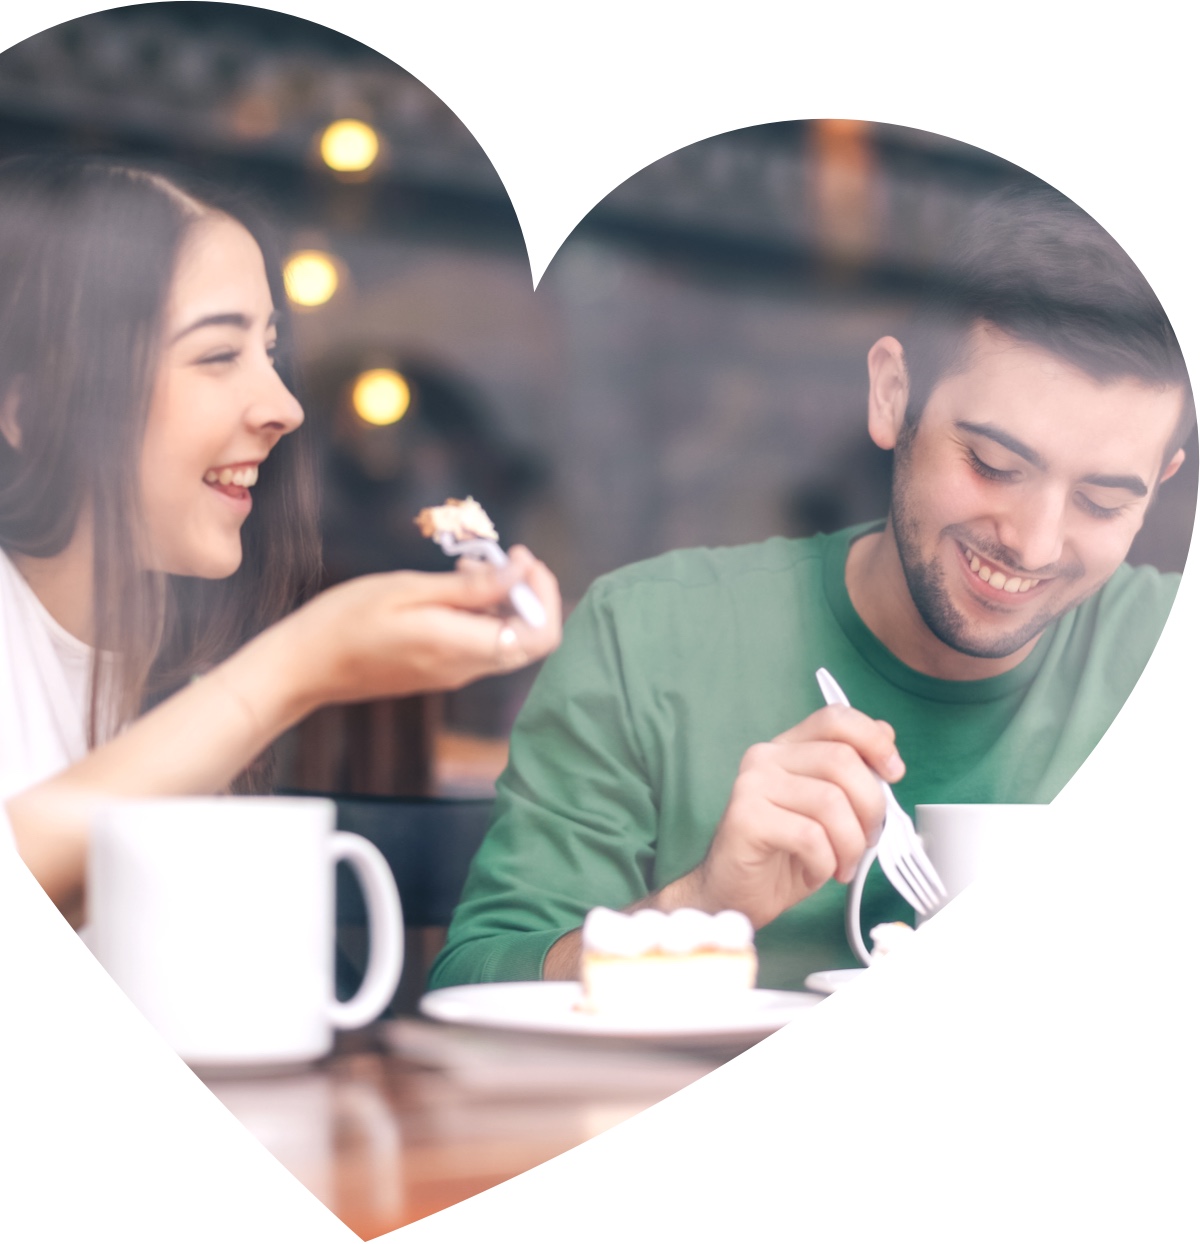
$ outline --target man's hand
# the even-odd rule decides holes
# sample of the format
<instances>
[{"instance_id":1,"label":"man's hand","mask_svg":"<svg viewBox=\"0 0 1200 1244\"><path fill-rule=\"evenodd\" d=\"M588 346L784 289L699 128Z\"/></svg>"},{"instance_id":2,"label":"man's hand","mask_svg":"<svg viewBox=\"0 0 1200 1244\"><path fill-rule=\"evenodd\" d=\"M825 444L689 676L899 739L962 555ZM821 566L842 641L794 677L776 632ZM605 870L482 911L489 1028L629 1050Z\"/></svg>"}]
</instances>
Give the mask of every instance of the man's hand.
<instances>
[{"instance_id":1,"label":"man's hand","mask_svg":"<svg viewBox=\"0 0 1200 1244\"><path fill-rule=\"evenodd\" d=\"M893 727L848 707L825 707L770 742L753 746L745 754L728 804L705 859L695 870L662 889L654 904L666 910L688 905L710 912L731 909L743 911L758 929L835 878L849 883L863 852L884 818L885 802L877 777L893 782L903 776L904 766L896 750Z\"/></svg>"},{"instance_id":2,"label":"man's hand","mask_svg":"<svg viewBox=\"0 0 1200 1244\"><path fill-rule=\"evenodd\" d=\"M706 857L696 869L625 910L653 907L666 911L688 906L712 913L728 909L742 911L759 929L834 878L849 883L871 838L882 824L886 805L878 777L898 782L906 769L895 747L894 728L853 708L825 707L770 742L752 746L743 758L731 796ZM543 979L577 979L580 971L580 930L562 936L550 949L543 964Z\"/></svg>"}]
</instances>

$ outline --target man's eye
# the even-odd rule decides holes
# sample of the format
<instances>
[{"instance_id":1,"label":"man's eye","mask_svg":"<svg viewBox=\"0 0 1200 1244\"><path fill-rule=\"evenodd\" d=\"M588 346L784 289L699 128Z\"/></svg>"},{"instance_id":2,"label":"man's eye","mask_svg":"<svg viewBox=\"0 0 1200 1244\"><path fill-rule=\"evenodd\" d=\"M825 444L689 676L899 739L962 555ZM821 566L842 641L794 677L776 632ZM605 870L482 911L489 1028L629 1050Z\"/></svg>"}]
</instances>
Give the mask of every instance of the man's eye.
<instances>
[{"instance_id":1,"label":"man's eye","mask_svg":"<svg viewBox=\"0 0 1200 1244\"><path fill-rule=\"evenodd\" d=\"M969 462L973 470L982 477L991 480L1002 481L1014 479L1017 472L998 469L983 461L974 451L968 450Z\"/></svg>"},{"instance_id":2,"label":"man's eye","mask_svg":"<svg viewBox=\"0 0 1200 1244\"><path fill-rule=\"evenodd\" d=\"M1093 501L1084 494L1078 494L1078 501L1085 512L1099 519L1113 519L1122 513L1125 507L1120 505L1113 507L1102 506Z\"/></svg>"}]
</instances>

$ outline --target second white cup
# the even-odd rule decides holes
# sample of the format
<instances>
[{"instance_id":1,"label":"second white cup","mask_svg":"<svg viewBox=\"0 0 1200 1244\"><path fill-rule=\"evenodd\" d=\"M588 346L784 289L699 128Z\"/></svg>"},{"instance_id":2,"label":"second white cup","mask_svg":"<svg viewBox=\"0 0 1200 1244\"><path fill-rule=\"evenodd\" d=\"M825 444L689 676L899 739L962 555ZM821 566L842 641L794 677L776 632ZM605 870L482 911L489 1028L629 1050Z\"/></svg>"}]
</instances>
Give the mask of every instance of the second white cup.
<instances>
[{"instance_id":1,"label":"second white cup","mask_svg":"<svg viewBox=\"0 0 1200 1244\"><path fill-rule=\"evenodd\" d=\"M1038 858L1038 835L1045 835L1050 824L1051 805L1028 804L940 804L916 806L915 826L926 852L952 899L974 881L1020 865L1020 860Z\"/></svg>"}]
</instances>

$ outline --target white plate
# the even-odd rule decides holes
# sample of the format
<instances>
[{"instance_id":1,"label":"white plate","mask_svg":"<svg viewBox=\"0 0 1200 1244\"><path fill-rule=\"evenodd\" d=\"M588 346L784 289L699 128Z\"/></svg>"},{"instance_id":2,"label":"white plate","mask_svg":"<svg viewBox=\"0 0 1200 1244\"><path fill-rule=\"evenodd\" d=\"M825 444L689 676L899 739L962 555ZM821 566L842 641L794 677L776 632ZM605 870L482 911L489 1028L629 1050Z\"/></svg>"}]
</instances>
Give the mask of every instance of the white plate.
<instances>
[{"instance_id":1,"label":"white plate","mask_svg":"<svg viewBox=\"0 0 1200 1244\"><path fill-rule=\"evenodd\" d=\"M539 981L480 984L445 988L424 995L419 1008L427 1016L444 1022L546 1033L623 1037L719 1037L737 1035L765 1035L780 1028L822 1000L821 994L757 989L749 992L741 1004L720 1010L691 1011L671 1017L621 1018L597 1016L573 1009L583 993L578 982L552 982Z\"/></svg>"},{"instance_id":2,"label":"white plate","mask_svg":"<svg viewBox=\"0 0 1200 1244\"><path fill-rule=\"evenodd\" d=\"M862 976L869 969L865 968L850 968L818 971L807 976L804 983L807 989L822 994L831 994L841 987Z\"/></svg>"}]
</instances>

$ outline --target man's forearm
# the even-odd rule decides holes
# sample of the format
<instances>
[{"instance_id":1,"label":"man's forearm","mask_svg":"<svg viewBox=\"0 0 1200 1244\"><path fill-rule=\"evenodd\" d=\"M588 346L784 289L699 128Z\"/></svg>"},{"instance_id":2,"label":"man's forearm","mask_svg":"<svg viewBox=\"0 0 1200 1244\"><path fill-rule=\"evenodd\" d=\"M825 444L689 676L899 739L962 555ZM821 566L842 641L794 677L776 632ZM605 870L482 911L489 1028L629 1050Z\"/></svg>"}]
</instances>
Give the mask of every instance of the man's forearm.
<instances>
[{"instance_id":1,"label":"man's forearm","mask_svg":"<svg viewBox=\"0 0 1200 1244\"><path fill-rule=\"evenodd\" d=\"M547 980L579 980L581 972L582 937L580 928L566 934L553 944L547 953L543 962L542 979Z\"/></svg>"}]
</instances>

